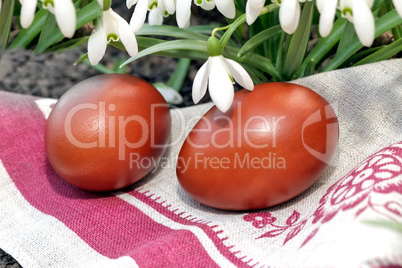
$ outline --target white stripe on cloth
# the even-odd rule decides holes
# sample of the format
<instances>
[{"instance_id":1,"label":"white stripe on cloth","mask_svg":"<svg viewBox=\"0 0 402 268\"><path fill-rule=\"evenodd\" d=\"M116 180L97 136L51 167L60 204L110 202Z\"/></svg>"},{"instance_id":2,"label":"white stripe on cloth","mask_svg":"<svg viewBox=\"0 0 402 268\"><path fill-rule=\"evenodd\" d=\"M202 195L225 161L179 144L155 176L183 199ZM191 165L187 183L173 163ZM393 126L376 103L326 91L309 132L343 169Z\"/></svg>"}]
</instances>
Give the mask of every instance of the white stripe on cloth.
<instances>
[{"instance_id":1,"label":"white stripe on cloth","mask_svg":"<svg viewBox=\"0 0 402 268\"><path fill-rule=\"evenodd\" d=\"M202 229L196 226L191 226L182 224L174 221L168 218L161 214L157 211L133 196L129 194L120 192L115 195L130 204L134 206L148 216L153 220L158 223L175 230L187 230L192 232L198 239L209 256L221 267L225 267L227 268L232 267L236 267L233 263L229 261L226 257L222 255L208 236L204 233Z\"/></svg>"},{"instance_id":2,"label":"white stripe on cloth","mask_svg":"<svg viewBox=\"0 0 402 268\"><path fill-rule=\"evenodd\" d=\"M50 215L44 214L28 203L18 190L6 170L0 159L0 188L3 192L0 196L0 210L2 214L0 218L0 247L14 257L24 267L84 267L128 267L132 268L139 267L131 257L125 256L115 259L111 259L100 254L93 249L87 244L75 233L62 223Z\"/></svg>"}]
</instances>

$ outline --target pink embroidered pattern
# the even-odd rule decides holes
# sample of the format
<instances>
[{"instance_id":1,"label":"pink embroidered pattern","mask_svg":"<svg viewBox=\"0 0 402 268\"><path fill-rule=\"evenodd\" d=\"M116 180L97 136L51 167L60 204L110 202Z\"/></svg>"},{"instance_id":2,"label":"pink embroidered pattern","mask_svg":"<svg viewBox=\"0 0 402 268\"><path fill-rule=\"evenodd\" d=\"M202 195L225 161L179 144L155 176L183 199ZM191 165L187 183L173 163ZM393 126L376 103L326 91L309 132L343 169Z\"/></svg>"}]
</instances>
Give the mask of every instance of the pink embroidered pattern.
<instances>
[{"instance_id":1,"label":"pink embroidered pattern","mask_svg":"<svg viewBox=\"0 0 402 268\"><path fill-rule=\"evenodd\" d=\"M268 212L257 212L248 214L243 217L244 221L252 222L253 227L261 229L269 225L269 231L255 239L274 237L287 232L283 245L296 236L305 226L308 220L311 219L311 224L316 224L320 223L307 237L301 245L301 248L315 236L319 229L320 225L329 221L335 217L337 213L354 209L356 217L366 210L369 209L391 220L402 220L402 204L395 201L389 201L382 203L375 200L377 195L381 195L394 193L402 195L402 142L380 150L380 151L369 157L346 175L328 188L324 196L320 199L318 207L312 215L307 216L305 220L300 220L300 213L295 210L291 216L286 220L286 225L282 226L275 224L277 218Z\"/></svg>"}]
</instances>

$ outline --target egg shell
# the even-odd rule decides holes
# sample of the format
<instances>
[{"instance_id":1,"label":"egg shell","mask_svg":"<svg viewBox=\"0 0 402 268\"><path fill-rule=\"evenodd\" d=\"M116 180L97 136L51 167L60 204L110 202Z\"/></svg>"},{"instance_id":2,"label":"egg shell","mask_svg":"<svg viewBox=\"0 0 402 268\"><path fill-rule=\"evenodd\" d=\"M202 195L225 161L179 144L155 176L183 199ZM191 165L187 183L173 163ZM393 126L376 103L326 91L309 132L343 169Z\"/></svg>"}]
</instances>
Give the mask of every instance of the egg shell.
<instances>
[{"instance_id":1,"label":"egg shell","mask_svg":"<svg viewBox=\"0 0 402 268\"><path fill-rule=\"evenodd\" d=\"M107 191L120 189L136 182L152 171L160 159L166 147L170 135L171 121L169 107L160 93L150 84L139 78L123 74L109 74L92 77L79 83L70 89L58 100L47 121L45 136L45 145L47 157L51 165L58 174L67 181L76 186L83 189L97 191Z\"/></svg>"},{"instance_id":2,"label":"egg shell","mask_svg":"<svg viewBox=\"0 0 402 268\"><path fill-rule=\"evenodd\" d=\"M234 102L229 111L223 113L214 106L201 118L188 135L179 153L176 170L178 181L185 192L199 202L211 207L228 210L253 210L277 205L297 196L311 186L322 174L335 153L339 135L338 120L332 107L324 98L309 88L294 84L277 82L256 85L253 91L241 90L235 93Z\"/></svg>"}]
</instances>

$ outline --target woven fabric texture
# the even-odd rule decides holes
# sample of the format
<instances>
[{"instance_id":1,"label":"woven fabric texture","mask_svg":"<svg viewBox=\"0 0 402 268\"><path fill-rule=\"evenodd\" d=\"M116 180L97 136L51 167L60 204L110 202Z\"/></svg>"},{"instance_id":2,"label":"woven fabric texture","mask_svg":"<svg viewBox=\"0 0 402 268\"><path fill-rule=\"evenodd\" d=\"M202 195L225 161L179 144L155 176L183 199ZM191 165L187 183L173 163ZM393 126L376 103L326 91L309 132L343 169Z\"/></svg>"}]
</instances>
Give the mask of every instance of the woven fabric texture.
<instances>
[{"instance_id":1,"label":"woven fabric texture","mask_svg":"<svg viewBox=\"0 0 402 268\"><path fill-rule=\"evenodd\" d=\"M0 248L11 254L24 267L252 267L393 267L402 266L402 237L400 233L369 224L365 221L390 221L402 223L402 59L397 59L324 73L293 81L317 92L327 99L335 109L339 118L340 140L338 151L332 163L314 185L294 199L274 207L252 212L235 212L218 210L202 205L188 196L178 184L175 171L177 156L187 134L200 117L210 108L211 104L171 110L172 121L171 142L163 157L163 162L141 181L121 191L106 193L89 193L70 185L58 176L47 161L44 148L44 131L46 120L56 100L0 92Z\"/></svg>"}]
</instances>

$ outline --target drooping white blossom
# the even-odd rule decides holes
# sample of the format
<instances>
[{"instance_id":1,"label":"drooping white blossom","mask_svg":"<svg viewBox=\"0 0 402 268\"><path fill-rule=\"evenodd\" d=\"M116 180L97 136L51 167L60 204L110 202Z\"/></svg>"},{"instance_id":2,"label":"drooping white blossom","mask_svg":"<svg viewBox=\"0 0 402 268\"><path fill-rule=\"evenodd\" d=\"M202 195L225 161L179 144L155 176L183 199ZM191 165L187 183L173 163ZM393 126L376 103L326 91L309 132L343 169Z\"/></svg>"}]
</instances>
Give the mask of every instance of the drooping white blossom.
<instances>
[{"instance_id":1,"label":"drooping white blossom","mask_svg":"<svg viewBox=\"0 0 402 268\"><path fill-rule=\"evenodd\" d=\"M372 45L375 37L375 23L374 16L371 10L374 0L339 0L339 7L342 16L348 19L354 26L355 31L360 41L363 45L368 47ZM320 34L325 37L330 33L332 29L338 2L337 0L317 0L317 7L320 13L319 30Z\"/></svg>"},{"instance_id":2,"label":"drooping white blossom","mask_svg":"<svg viewBox=\"0 0 402 268\"><path fill-rule=\"evenodd\" d=\"M236 11L234 1L232 0L194 0L194 3L204 9L209 10L213 9L216 6L219 12L223 14L225 17L233 19L235 16ZM176 17L177 23L180 28L185 28L190 25L191 9L191 4L193 0L176 0Z\"/></svg>"},{"instance_id":3,"label":"drooping white blossom","mask_svg":"<svg viewBox=\"0 0 402 268\"><path fill-rule=\"evenodd\" d=\"M216 56L210 56L205 64L204 63L197 73L193 83L192 96L194 103L198 103L205 94L208 86L211 98L219 110L226 112L231 107L234 97L233 79L246 89L253 90L254 86L252 80L244 68L238 63L230 59L225 58L221 55Z\"/></svg>"},{"instance_id":4,"label":"drooping white blossom","mask_svg":"<svg viewBox=\"0 0 402 268\"><path fill-rule=\"evenodd\" d=\"M298 0L282 0L279 11L279 19L281 27L285 32L289 34L293 34L296 30L300 19L301 9L300 4Z\"/></svg>"},{"instance_id":5,"label":"drooping white blossom","mask_svg":"<svg viewBox=\"0 0 402 268\"><path fill-rule=\"evenodd\" d=\"M169 14L173 14L175 11L175 0L127 0L126 3L127 7L130 8L135 4L136 4L133 14L130 21L130 26L134 32L138 32L144 24L146 17L148 11L150 11L151 20L151 24L158 25L162 24L161 19L163 22L163 17L166 11Z\"/></svg>"},{"instance_id":6,"label":"drooping white blossom","mask_svg":"<svg viewBox=\"0 0 402 268\"><path fill-rule=\"evenodd\" d=\"M109 10L103 12L102 21L100 25L96 27L95 33L92 33L88 41L88 58L92 65L97 65L104 55L109 42L121 40L127 51L130 56L135 57L138 53L138 48L136 38L129 24L121 17L110 8Z\"/></svg>"},{"instance_id":7,"label":"drooping white blossom","mask_svg":"<svg viewBox=\"0 0 402 268\"><path fill-rule=\"evenodd\" d=\"M42 7L48 10L55 15L55 18L58 26L63 35L66 37L72 38L75 32L76 26L76 11L72 0L42 0ZM29 0L25 0L26 3Z\"/></svg>"},{"instance_id":8,"label":"drooping white blossom","mask_svg":"<svg viewBox=\"0 0 402 268\"><path fill-rule=\"evenodd\" d=\"M248 0L246 4L246 18L247 24L251 25L251 24L255 22L263 8L265 3L265 0Z\"/></svg>"},{"instance_id":9,"label":"drooping white blossom","mask_svg":"<svg viewBox=\"0 0 402 268\"><path fill-rule=\"evenodd\" d=\"M34 18L37 5L37 0L19 0L20 4L21 4L20 19L21 26L24 28L28 28L32 23Z\"/></svg>"}]
</instances>

